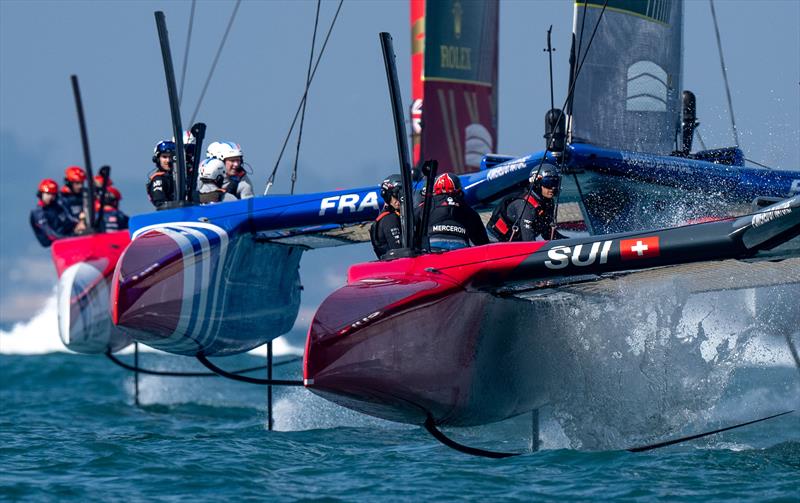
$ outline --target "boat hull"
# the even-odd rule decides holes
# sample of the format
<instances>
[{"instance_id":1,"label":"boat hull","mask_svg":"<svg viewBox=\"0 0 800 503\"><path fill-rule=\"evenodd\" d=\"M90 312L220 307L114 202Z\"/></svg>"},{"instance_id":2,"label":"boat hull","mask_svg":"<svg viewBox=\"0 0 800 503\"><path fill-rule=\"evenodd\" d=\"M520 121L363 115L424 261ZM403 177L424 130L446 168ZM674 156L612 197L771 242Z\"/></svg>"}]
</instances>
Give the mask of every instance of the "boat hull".
<instances>
[{"instance_id":1,"label":"boat hull","mask_svg":"<svg viewBox=\"0 0 800 503\"><path fill-rule=\"evenodd\" d=\"M177 223L146 230L138 234L119 261L112 284L112 317L116 325L135 340L172 354L218 356L236 354L255 348L289 331L293 325L299 310L300 297L299 264L302 248L260 242L250 233L231 235L221 228L210 224Z\"/></svg>"},{"instance_id":2,"label":"boat hull","mask_svg":"<svg viewBox=\"0 0 800 503\"><path fill-rule=\"evenodd\" d=\"M538 408L548 402L548 376L552 375L544 350L546 327L541 326L536 311L521 308L516 301L495 297L485 292L460 290L361 328L351 334L319 333L326 320L316 319L310 333L305 372L307 389L332 401L363 413L398 422L421 425L430 415L438 425L465 426L492 423ZM340 309L356 292L347 290L360 287L347 286L330 297L319 310ZM397 284L371 286L360 294L375 297L391 296L386 290L397 289Z\"/></svg>"},{"instance_id":3,"label":"boat hull","mask_svg":"<svg viewBox=\"0 0 800 503\"><path fill-rule=\"evenodd\" d=\"M114 268L122 252L130 241L127 230L112 233L98 234L60 240L52 245L52 256L59 274L58 289L58 321L60 338L68 349L81 353L96 354L120 350L132 342L131 338L114 327L109 312L109 287Z\"/></svg>"}]
</instances>

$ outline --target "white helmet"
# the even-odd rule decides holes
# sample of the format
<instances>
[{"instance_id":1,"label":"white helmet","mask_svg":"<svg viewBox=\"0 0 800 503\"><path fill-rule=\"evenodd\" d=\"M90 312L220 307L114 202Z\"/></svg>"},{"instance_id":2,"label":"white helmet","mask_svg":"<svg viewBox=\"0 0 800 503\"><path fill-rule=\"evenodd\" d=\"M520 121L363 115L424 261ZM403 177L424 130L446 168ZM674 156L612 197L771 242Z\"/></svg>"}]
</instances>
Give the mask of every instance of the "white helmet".
<instances>
[{"instance_id":1,"label":"white helmet","mask_svg":"<svg viewBox=\"0 0 800 503\"><path fill-rule=\"evenodd\" d=\"M196 145L196 140L195 138L189 130L185 130L183 134L183 140L182 138L183 144L184 146L191 145ZM175 142L175 137L173 136L171 141Z\"/></svg>"},{"instance_id":2,"label":"white helmet","mask_svg":"<svg viewBox=\"0 0 800 503\"><path fill-rule=\"evenodd\" d=\"M243 157L243 153L240 145L235 143L225 141L227 142L220 142L220 159L224 161L229 158L238 157Z\"/></svg>"},{"instance_id":3,"label":"white helmet","mask_svg":"<svg viewBox=\"0 0 800 503\"><path fill-rule=\"evenodd\" d=\"M213 158L222 160L222 154L223 144L219 142L213 142L208 145L207 149L206 158Z\"/></svg>"},{"instance_id":4,"label":"white helmet","mask_svg":"<svg viewBox=\"0 0 800 503\"><path fill-rule=\"evenodd\" d=\"M225 165L221 160L214 158L207 158L199 167L199 179L204 182L215 183L217 186L221 186L224 180L225 174Z\"/></svg>"}]
</instances>

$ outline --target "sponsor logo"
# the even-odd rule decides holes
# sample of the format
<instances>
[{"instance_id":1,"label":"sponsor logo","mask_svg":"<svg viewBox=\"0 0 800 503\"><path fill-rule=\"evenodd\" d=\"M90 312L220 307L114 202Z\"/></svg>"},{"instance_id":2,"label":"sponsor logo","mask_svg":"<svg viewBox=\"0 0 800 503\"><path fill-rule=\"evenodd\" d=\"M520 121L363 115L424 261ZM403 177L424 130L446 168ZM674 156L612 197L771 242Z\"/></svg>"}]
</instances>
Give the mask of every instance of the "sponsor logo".
<instances>
[{"instance_id":1,"label":"sponsor logo","mask_svg":"<svg viewBox=\"0 0 800 503\"><path fill-rule=\"evenodd\" d=\"M620 240L620 255L622 260L642 259L658 257L660 255L659 240L659 236L652 236L650 237Z\"/></svg>"},{"instance_id":2,"label":"sponsor logo","mask_svg":"<svg viewBox=\"0 0 800 503\"><path fill-rule=\"evenodd\" d=\"M581 258L584 253L584 244L580 244L573 247L567 246L556 246L548 251L548 260L545 261L545 266L550 269L562 269L566 267L571 263L573 266L582 267L588 266L594 264L599 259L599 264L606 264L613 240L607 240L605 241L592 243L588 250L588 256ZM590 245L587 242L586 246Z\"/></svg>"},{"instance_id":3,"label":"sponsor logo","mask_svg":"<svg viewBox=\"0 0 800 503\"><path fill-rule=\"evenodd\" d=\"M379 210L377 192L373 191L364 194L363 200L359 194L347 194L339 196L333 196L321 199L319 215L324 216L328 210L336 209L336 214L343 214L345 210L349 210L349 214L363 211L369 209Z\"/></svg>"},{"instance_id":4,"label":"sponsor logo","mask_svg":"<svg viewBox=\"0 0 800 503\"><path fill-rule=\"evenodd\" d=\"M791 201L786 201L764 212L753 215L751 222L753 227L758 227L778 218L780 218L792 212Z\"/></svg>"},{"instance_id":5,"label":"sponsor logo","mask_svg":"<svg viewBox=\"0 0 800 503\"><path fill-rule=\"evenodd\" d=\"M486 178L487 180L491 180L502 177L507 174L527 167L527 162L523 159L524 160L519 160L506 164L501 165L494 168L488 171Z\"/></svg>"},{"instance_id":6,"label":"sponsor logo","mask_svg":"<svg viewBox=\"0 0 800 503\"><path fill-rule=\"evenodd\" d=\"M339 335L344 335L350 331L366 325L371 322L380 315L383 311L376 311L345 327L339 331Z\"/></svg>"},{"instance_id":7,"label":"sponsor logo","mask_svg":"<svg viewBox=\"0 0 800 503\"><path fill-rule=\"evenodd\" d=\"M466 231L463 227L450 225L446 225L440 224L442 225L432 225L432 232L436 233L439 232L452 232L466 235Z\"/></svg>"}]
</instances>

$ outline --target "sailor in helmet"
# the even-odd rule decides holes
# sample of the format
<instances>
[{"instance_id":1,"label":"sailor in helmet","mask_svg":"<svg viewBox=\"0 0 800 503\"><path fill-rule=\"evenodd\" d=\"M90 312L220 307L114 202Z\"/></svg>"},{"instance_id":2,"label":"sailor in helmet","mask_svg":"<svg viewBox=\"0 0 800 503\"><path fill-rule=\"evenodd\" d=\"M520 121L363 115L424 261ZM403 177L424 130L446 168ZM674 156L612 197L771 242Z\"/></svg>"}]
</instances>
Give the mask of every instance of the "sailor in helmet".
<instances>
[{"instance_id":1,"label":"sailor in helmet","mask_svg":"<svg viewBox=\"0 0 800 503\"><path fill-rule=\"evenodd\" d=\"M402 248L402 230L400 216L402 184L400 175L390 175L381 183L380 190L381 197L384 202L384 206L376 219L370 227L370 238L375 254L379 259L391 250Z\"/></svg>"},{"instance_id":2,"label":"sailor in helmet","mask_svg":"<svg viewBox=\"0 0 800 503\"><path fill-rule=\"evenodd\" d=\"M64 186L61 188L59 202L68 212L71 217L77 221L83 219L83 186L87 176L83 169L77 166L70 166L65 169Z\"/></svg>"},{"instance_id":3,"label":"sailor in helmet","mask_svg":"<svg viewBox=\"0 0 800 503\"><path fill-rule=\"evenodd\" d=\"M467 247L471 244L477 246L490 243L481 218L463 199L463 192L459 177L451 173L445 173L438 176L434 182L432 202L428 221L427 236L432 251L444 251Z\"/></svg>"},{"instance_id":4,"label":"sailor in helmet","mask_svg":"<svg viewBox=\"0 0 800 503\"><path fill-rule=\"evenodd\" d=\"M104 199L102 219L102 232L111 232L121 230L128 229L129 217L119 209L119 204L122 198L121 192L116 187L107 185L104 195ZM101 206L99 200L95 200L95 214L99 215Z\"/></svg>"},{"instance_id":5,"label":"sailor in helmet","mask_svg":"<svg viewBox=\"0 0 800 503\"><path fill-rule=\"evenodd\" d=\"M223 141L210 144L207 150L207 156L210 158L216 158L223 162L225 166L225 181L223 186L229 194L239 199L242 199L254 197L253 184L244 168L243 153L240 145L232 142Z\"/></svg>"},{"instance_id":6,"label":"sailor in helmet","mask_svg":"<svg viewBox=\"0 0 800 503\"><path fill-rule=\"evenodd\" d=\"M56 240L72 235L76 226L76 221L68 214L68 210L58 202L59 193L57 182L51 179L44 179L39 183L37 194L38 202L36 207L30 212L30 223L36 237L42 246L48 247Z\"/></svg>"},{"instance_id":7,"label":"sailor in helmet","mask_svg":"<svg viewBox=\"0 0 800 503\"><path fill-rule=\"evenodd\" d=\"M531 186L505 204L501 202L495 210L487 226L492 233L502 241L524 241L562 239L567 238L557 231L554 224L555 198L560 187L561 178L556 165L545 162L541 167L537 166L532 169L529 179Z\"/></svg>"},{"instance_id":8,"label":"sailor in helmet","mask_svg":"<svg viewBox=\"0 0 800 503\"><path fill-rule=\"evenodd\" d=\"M228 193L223 187L225 180L225 164L221 160L214 158L206 158L200 166L198 179L200 184L198 190L200 203L203 204L236 200L237 198L233 195Z\"/></svg>"},{"instance_id":9,"label":"sailor in helmet","mask_svg":"<svg viewBox=\"0 0 800 503\"><path fill-rule=\"evenodd\" d=\"M172 172L175 160L176 150L175 142L168 140L162 140L155 146L152 161L155 165L155 171L150 174L147 185L147 192L151 202L157 209L161 209L166 203L175 199L175 184Z\"/></svg>"}]
</instances>

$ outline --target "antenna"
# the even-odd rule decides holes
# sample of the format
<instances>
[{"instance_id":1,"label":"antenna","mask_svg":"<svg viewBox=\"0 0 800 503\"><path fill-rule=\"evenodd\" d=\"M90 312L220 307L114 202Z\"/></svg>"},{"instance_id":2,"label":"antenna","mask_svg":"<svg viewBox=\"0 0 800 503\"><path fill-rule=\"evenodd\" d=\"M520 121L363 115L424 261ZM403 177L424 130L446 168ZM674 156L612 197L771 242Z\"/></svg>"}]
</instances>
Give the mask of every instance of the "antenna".
<instances>
[{"instance_id":1,"label":"antenna","mask_svg":"<svg viewBox=\"0 0 800 503\"><path fill-rule=\"evenodd\" d=\"M94 186L93 173L84 114L81 95L77 75L72 75L71 80L73 91L79 122L84 159L88 182L88 190L83 199L84 212L88 229L94 232L96 225L94 218Z\"/></svg>"},{"instance_id":2,"label":"antenna","mask_svg":"<svg viewBox=\"0 0 800 503\"><path fill-rule=\"evenodd\" d=\"M185 179L186 167L183 140L183 129L181 124L180 107L176 85L175 76L165 18L163 11L155 11L155 17L161 49L171 113L174 137L176 146L177 168L174 172L176 192L174 200L183 202L186 198L186 184Z\"/></svg>"},{"instance_id":3,"label":"antenna","mask_svg":"<svg viewBox=\"0 0 800 503\"><path fill-rule=\"evenodd\" d=\"M404 249L410 249L413 242L413 206L411 187L411 166L409 156L409 151L406 138L404 116L395 60L396 60L391 34L382 31L379 35L381 43L387 78L395 127L399 161L403 187L403 212L401 221L402 237L402 245Z\"/></svg>"},{"instance_id":4,"label":"antenna","mask_svg":"<svg viewBox=\"0 0 800 503\"><path fill-rule=\"evenodd\" d=\"M554 105L553 77L552 54L555 50L551 44L551 38L552 26L551 24L547 32L547 48L543 51L548 52L549 60L550 91L551 105L551 110L555 108Z\"/></svg>"}]
</instances>

